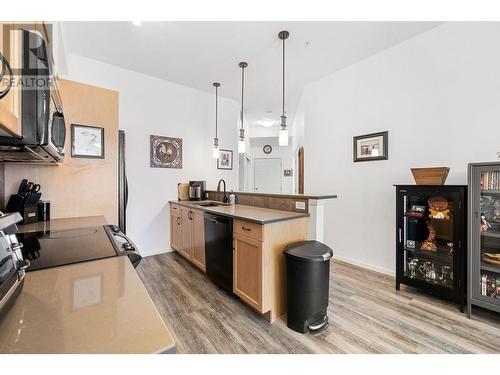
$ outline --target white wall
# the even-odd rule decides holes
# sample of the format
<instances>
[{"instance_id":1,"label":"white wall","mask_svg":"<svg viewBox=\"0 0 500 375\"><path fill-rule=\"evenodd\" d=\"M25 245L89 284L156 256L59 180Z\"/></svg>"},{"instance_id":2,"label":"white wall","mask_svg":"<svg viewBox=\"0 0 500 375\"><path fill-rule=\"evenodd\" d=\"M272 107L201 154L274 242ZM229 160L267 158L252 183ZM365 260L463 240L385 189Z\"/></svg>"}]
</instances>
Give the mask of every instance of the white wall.
<instances>
[{"instance_id":1,"label":"white wall","mask_svg":"<svg viewBox=\"0 0 500 375\"><path fill-rule=\"evenodd\" d=\"M299 180L299 176L298 153L299 149L304 146L305 118L304 104L305 100L301 97L294 117L293 124L291 131L291 148L293 153L294 175L293 179L294 189L294 193L298 193ZM304 160L307 156L304 152Z\"/></svg>"},{"instance_id":2,"label":"white wall","mask_svg":"<svg viewBox=\"0 0 500 375\"><path fill-rule=\"evenodd\" d=\"M500 23L449 23L422 34L307 86L303 95L305 131L305 191L336 193L339 197L328 205L325 214L325 242L332 247L336 256L393 275L395 267L395 191L393 184L414 183L410 171L410 167L451 166L447 184L466 184L466 167L468 162L493 161L500 147ZM358 163L352 162L352 136L385 130L389 130L389 160Z\"/></svg>"},{"instance_id":3,"label":"white wall","mask_svg":"<svg viewBox=\"0 0 500 375\"><path fill-rule=\"evenodd\" d=\"M207 188L215 188L218 180L224 178L229 189L236 189L238 181L237 134L238 106L235 101L223 98L219 102L219 135L221 148L233 149L233 171L218 170L212 155L211 145L215 130L214 96L204 92L68 53L66 57L66 71L60 73L65 78L119 91L120 115L120 128L126 132L126 158L129 189L129 203L127 213L127 234L135 241L144 256L165 251L170 249L169 229L170 221L168 201L177 198L177 183L192 180L207 180ZM183 138L183 169L150 168L150 151L149 138L151 134ZM219 93L224 91L223 81Z\"/></svg>"},{"instance_id":4,"label":"white wall","mask_svg":"<svg viewBox=\"0 0 500 375\"><path fill-rule=\"evenodd\" d=\"M282 193L293 193L294 187L294 177L284 176L283 174L283 170L292 168L294 176L296 172L294 167L292 146L279 146L278 141L278 137L266 138L268 137L259 137L257 138L251 138L250 142L251 146L248 154L251 160L250 165L250 185L253 192L255 187L254 180L254 164L253 162L255 158L274 158L281 159L282 163L281 183ZM268 144L272 146L272 152L266 155L263 151L263 146Z\"/></svg>"}]
</instances>

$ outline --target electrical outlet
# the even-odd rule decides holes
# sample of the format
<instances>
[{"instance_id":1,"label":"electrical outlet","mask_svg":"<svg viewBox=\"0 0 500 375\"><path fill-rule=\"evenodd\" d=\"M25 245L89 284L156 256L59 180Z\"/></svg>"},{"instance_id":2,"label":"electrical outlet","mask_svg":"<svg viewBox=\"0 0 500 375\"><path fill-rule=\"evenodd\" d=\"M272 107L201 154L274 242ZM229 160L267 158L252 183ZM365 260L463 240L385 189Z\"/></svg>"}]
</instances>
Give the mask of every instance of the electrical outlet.
<instances>
[{"instance_id":1,"label":"electrical outlet","mask_svg":"<svg viewBox=\"0 0 500 375\"><path fill-rule=\"evenodd\" d=\"M303 210L307 209L306 208L306 204L305 202L297 201L295 204L296 209Z\"/></svg>"}]
</instances>

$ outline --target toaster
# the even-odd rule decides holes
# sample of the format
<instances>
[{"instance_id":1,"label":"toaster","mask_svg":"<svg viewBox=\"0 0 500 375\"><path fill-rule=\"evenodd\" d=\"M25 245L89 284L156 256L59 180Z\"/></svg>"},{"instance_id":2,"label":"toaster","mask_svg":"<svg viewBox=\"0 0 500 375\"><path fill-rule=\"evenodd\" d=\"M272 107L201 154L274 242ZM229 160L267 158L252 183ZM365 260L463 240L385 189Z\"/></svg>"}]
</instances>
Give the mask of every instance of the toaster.
<instances>
[{"instance_id":1,"label":"toaster","mask_svg":"<svg viewBox=\"0 0 500 375\"><path fill-rule=\"evenodd\" d=\"M22 254L22 244L18 242L16 235L17 229L16 224L23 221L22 216L17 212L13 213L7 214L0 213L0 318L8 311L21 291L24 284L25 269L29 266L29 261L23 259Z\"/></svg>"}]
</instances>

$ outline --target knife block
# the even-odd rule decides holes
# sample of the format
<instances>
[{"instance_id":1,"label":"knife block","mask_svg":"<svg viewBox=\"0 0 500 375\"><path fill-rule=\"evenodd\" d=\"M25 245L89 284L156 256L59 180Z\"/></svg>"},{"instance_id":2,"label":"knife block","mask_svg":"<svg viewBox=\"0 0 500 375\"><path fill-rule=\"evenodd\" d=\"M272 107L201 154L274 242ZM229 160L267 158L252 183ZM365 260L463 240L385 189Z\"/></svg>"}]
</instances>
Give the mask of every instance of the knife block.
<instances>
[{"instance_id":1,"label":"knife block","mask_svg":"<svg viewBox=\"0 0 500 375\"><path fill-rule=\"evenodd\" d=\"M24 206L22 211L21 213L23 217L23 224L27 224L34 223L38 221L38 208L35 204L35 206Z\"/></svg>"}]
</instances>

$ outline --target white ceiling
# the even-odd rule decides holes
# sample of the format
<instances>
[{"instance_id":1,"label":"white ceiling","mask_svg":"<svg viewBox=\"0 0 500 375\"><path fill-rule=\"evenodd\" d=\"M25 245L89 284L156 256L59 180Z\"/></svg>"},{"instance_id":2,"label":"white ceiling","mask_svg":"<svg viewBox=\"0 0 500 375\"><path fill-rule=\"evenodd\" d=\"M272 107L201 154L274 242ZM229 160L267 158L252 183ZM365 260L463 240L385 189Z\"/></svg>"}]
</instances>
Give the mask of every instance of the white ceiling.
<instances>
[{"instance_id":1,"label":"white ceiling","mask_svg":"<svg viewBox=\"0 0 500 375\"><path fill-rule=\"evenodd\" d=\"M289 30L290 36L286 43L287 57L287 113L290 125L304 85L352 64L441 24L436 22L142 22L141 26L135 26L130 22L62 22L65 49L70 52L208 92L213 92L212 82L217 81L221 83L219 94L240 101L240 61L247 61L249 65L246 70L245 115L249 126L255 126L264 120L271 120L278 124L281 110L281 42L276 35L281 30Z\"/></svg>"}]
</instances>

